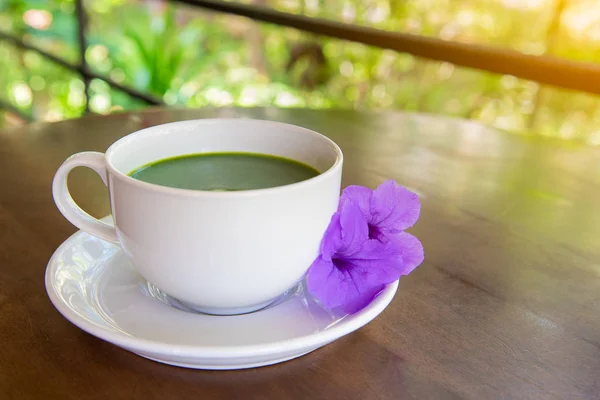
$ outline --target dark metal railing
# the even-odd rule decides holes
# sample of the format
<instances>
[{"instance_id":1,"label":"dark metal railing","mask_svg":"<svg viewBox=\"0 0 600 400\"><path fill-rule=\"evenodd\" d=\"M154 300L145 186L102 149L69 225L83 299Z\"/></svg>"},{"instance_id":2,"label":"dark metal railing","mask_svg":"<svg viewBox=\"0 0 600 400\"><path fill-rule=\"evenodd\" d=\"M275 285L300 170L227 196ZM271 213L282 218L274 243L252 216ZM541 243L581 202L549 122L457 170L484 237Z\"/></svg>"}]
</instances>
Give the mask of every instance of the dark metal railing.
<instances>
[{"instance_id":1,"label":"dark metal railing","mask_svg":"<svg viewBox=\"0 0 600 400\"><path fill-rule=\"evenodd\" d=\"M408 34L386 31L275 11L269 8L212 0L174 0L177 2L201 7L212 10L246 17L256 20L293 28L312 33L365 44L381 48L394 50L433 60L443 61L466 67L484 70L491 72L510 75L560 87L593 93L600 94L600 66L595 64L574 62L551 56L532 56L515 51L486 46L454 42Z\"/></svg>"},{"instance_id":2,"label":"dark metal railing","mask_svg":"<svg viewBox=\"0 0 600 400\"><path fill-rule=\"evenodd\" d=\"M33 122L34 118L31 114L24 111L18 108L9 102L0 99L0 108L18 116L21 120L28 122Z\"/></svg>"},{"instance_id":3,"label":"dark metal railing","mask_svg":"<svg viewBox=\"0 0 600 400\"><path fill-rule=\"evenodd\" d=\"M79 52L79 61L78 65L81 69L81 74L84 82L85 92L85 109L86 113L89 112L90 85L91 81L88 75L90 69L86 61L87 38L86 37L88 19L84 8L83 1L77 0L76 3L76 13L78 29L77 33Z\"/></svg>"},{"instance_id":4,"label":"dark metal railing","mask_svg":"<svg viewBox=\"0 0 600 400\"><path fill-rule=\"evenodd\" d=\"M131 96L144 101L149 104L156 105L164 104L161 99L150 94L144 93L125 85L119 83L108 77L96 73L90 70L84 60L78 64L73 64L44 50L25 42L19 38L0 31L0 40L8 41L19 48L37 53L46 59L70 71L78 73L86 80L97 79L103 80L112 87L126 93Z\"/></svg>"},{"instance_id":5,"label":"dark metal railing","mask_svg":"<svg viewBox=\"0 0 600 400\"><path fill-rule=\"evenodd\" d=\"M538 56L528 55L516 51L486 46L454 42L402 33L387 31L276 11L266 7L214 0L171 0L172 2L190 5L214 11L246 17L258 21L289 27L316 34L360 43L385 49L389 49L428 59L448 62L465 67L478 69L500 74L505 74L563 88L596 94L600 94L600 66L592 63L575 62L547 55ZM101 79L112 87L149 104L156 105L164 104L162 99L116 82L108 77L93 72L85 60L87 20L83 5L83 0L76 0L76 14L78 22L79 60L77 64L73 64L25 42L20 38L0 31L0 40L10 41L19 48L36 52L50 61L81 75L86 87L86 111L89 103L89 84L92 79ZM13 106L10 112L21 112ZM0 108L5 107L0 102Z\"/></svg>"}]
</instances>

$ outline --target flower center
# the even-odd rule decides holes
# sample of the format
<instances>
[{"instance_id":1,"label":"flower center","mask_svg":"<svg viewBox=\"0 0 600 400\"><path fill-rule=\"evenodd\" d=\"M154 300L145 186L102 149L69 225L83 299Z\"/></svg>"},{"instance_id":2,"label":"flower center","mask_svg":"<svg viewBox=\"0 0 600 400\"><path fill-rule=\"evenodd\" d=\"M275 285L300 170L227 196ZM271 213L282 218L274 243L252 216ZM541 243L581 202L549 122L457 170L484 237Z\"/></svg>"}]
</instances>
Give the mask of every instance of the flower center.
<instances>
[{"instance_id":1,"label":"flower center","mask_svg":"<svg viewBox=\"0 0 600 400\"><path fill-rule=\"evenodd\" d=\"M351 268L351 264L346 260L342 258L336 257L335 256L332 258L332 262L337 269L340 270L345 270Z\"/></svg>"},{"instance_id":2,"label":"flower center","mask_svg":"<svg viewBox=\"0 0 600 400\"><path fill-rule=\"evenodd\" d=\"M382 234L378 227L375 225L368 224L369 234L369 239L374 239L379 240L382 236Z\"/></svg>"}]
</instances>

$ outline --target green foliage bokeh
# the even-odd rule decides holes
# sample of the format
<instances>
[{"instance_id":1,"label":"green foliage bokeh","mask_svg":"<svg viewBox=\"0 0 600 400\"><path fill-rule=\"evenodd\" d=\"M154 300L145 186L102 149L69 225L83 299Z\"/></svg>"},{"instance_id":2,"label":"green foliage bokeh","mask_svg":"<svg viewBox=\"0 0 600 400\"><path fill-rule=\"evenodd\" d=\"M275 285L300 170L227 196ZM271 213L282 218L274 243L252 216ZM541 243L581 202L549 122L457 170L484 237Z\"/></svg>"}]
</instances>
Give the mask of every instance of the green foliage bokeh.
<instances>
[{"instance_id":1,"label":"green foliage bokeh","mask_svg":"<svg viewBox=\"0 0 600 400\"><path fill-rule=\"evenodd\" d=\"M154 0L89 0L84 3L89 19L86 60L94 71L118 82L159 97L168 104L194 107L215 106L262 106L318 108L393 109L435 113L473 119L510 131L584 140L593 144L600 142L600 112L598 96L541 86L535 82L478 71L340 40L314 36L292 29L254 22L247 19ZM348 0L249 0L244 2L292 13L463 42L510 48L530 54L550 54L578 61L599 62L600 56L595 44L600 40L600 29L585 19L592 13L600 14L600 4L590 0ZM30 52L19 51L7 42L0 42L0 98L40 120L57 120L81 116L85 109L84 85L80 77ZM0 0L0 25L3 31L16 35L72 63L79 60L74 0ZM143 108L144 103L112 88L100 79L90 84L90 109L102 113Z\"/></svg>"}]
</instances>

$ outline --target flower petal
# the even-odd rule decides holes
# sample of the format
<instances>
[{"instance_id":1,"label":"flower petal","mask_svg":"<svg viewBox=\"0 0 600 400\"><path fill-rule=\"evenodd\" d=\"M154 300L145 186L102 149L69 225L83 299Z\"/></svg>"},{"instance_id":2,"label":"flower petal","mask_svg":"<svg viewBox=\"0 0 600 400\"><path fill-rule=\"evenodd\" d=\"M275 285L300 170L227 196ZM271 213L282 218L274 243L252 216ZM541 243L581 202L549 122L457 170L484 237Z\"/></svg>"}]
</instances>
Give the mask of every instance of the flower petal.
<instances>
[{"instance_id":1,"label":"flower petal","mask_svg":"<svg viewBox=\"0 0 600 400\"><path fill-rule=\"evenodd\" d=\"M335 212L332 217L321 242L321 257L327 261L331 261L331 257L337 252L341 245L342 241L342 230L340 222L340 212Z\"/></svg>"},{"instance_id":2,"label":"flower petal","mask_svg":"<svg viewBox=\"0 0 600 400\"><path fill-rule=\"evenodd\" d=\"M350 201L341 205L340 214L341 238L341 242L337 253L348 255L356 253L360 251L364 242L368 240L368 233L369 231L367 222L363 214L356 203Z\"/></svg>"},{"instance_id":3,"label":"flower petal","mask_svg":"<svg viewBox=\"0 0 600 400\"><path fill-rule=\"evenodd\" d=\"M360 209L364 215L368 222L370 222L371 214L371 199L373 194L372 190L366 187L362 186L350 185L344 189L340 198L340 207L344 204L348 202L354 202Z\"/></svg>"},{"instance_id":4,"label":"flower petal","mask_svg":"<svg viewBox=\"0 0 600 400\"><path fill-rule=\"evenodd\" d=\"M383 285L393 282L399 278L403 270L403 254L400 242L392 241L382 242L378 240L370 240L363 245L361 252L351 259L344 260L353 267L351 272L354 276L357 285L367 288Z\"/></svg>"},{"instance_id":5,"label":"flower petal","mask_svg":"<svg viewBox=\"0 0 600 400\"><path fill-rule=\"evenodd\" d=\"M330 309L341 308L344 312L353 313L358 311L366 306L374 297L378 293L383 289L384 285L366 286L366 281L364 276L365 270L347 265L346 268L338 268L332 262L328 262L319 257L313 264L309 270L307 280L308 289L326 308Z\"/></svg>"},{"instance_id":6,"label":"flower petal","mask_svg":"<svg viewBox=\"0 0 600 400\"><path fill-rule=\"evenodd\" d=\"M375 297L378 294L385 288L385 285L381 285L373 288L370 288L362 292L357 293L353 298L347 299L342 308L343 311L350 314L353 314L359 311L368 305Z\"/></svg>"},{"instance_id":7,"label":"flower petal","mask_svg":"<svg viewBox=\"0 0 600 400\"><path fill-rule=\"evenodd\" d=\"M402 232L392 237L388 242L382 242L378 240L369 240L363 246L360 252L353 257L343 261L352 267L351 273L355 279L357 286L372 287L388 284L397 280L403 275L407 275L423 262L424 258L423 248L419 240L409 233Z\"/></svg>"},{"instance_id":8,"label":"flower petal","mask_svg":"<svg viewBox=\"0 0 600 400\"><path fill-rule=\"evenodd\" d=\"M309 269L307 276L307 282L308 290L328 308L332 308L340 306L346 296L338 290L340 277L340 271L336 268L331 260L327 261L320 257L318 257L313 263Z\"/></svg>"},{"instance_id":9,"label":"flower petal","mask_svg":"<svg viewBox=\"0 0 600 400\"><path fill-rule=\"evenodd\" d=\"M401 232L394 236L392 242L396 243L394 245L401 248L403 269L400 275L407 275L411 272L424 261L424 250L420 241L414 236L405 232Z\"/></svg>"},{"instance_id":10,"label":"flower petal","mask_svg":"<svg viewBox=\"0 0 600 400\"><path fill-rule=\"evenodd\" d=\"M421 205L418 196L414 193L393 181L389 180L380 185L373 193L371 200L370 209L372 217L369 223L376 226L382 231L386 230L391 233L397 233L414 225L419 217Z\"/></svg>"}]
</instances>

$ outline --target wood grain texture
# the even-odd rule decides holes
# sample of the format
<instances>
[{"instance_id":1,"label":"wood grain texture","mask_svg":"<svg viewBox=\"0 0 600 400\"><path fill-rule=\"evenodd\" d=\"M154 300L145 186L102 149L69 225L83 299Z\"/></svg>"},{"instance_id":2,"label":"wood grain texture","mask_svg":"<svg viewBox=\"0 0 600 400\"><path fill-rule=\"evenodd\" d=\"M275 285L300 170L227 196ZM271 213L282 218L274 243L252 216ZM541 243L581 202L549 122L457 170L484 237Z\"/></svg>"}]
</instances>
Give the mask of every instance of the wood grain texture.
<instances>
[{"instance_id":1,"label":"wood grain texture","mask_svg":"<svg viewBox=\"0 0 600 400\"><path fill-rule=\"evenodd\" d=\"M0 399L179 399L183 398L228 399L600 399L600 212L600 150L560 141L510 135L469 122L424 115L266 109L180 110L152 110L134 114L95 116L52 124L38 123L0 133ZM427 258L422 266L401 282L399 291L389 308L368 326L316 352L285 364L244 371L218 372L186 370L151 362L90 336L65 320L52 306L45 293L43 278L47 261L56 247L75 231L53 205L50 188L54 171L67 156L82 150L104 151L115 139L141 128L170 121L210 117L239 117L277 120L312 128L334 139L345 153L344 186L352 183L374 187L386 179L394 179L420 194L423 205L421 221L412 230L423 242ZM74 198L95 217L109 214L107 191L94 172L76 169L69 179Z\"/></svg>"}]
</instances>

